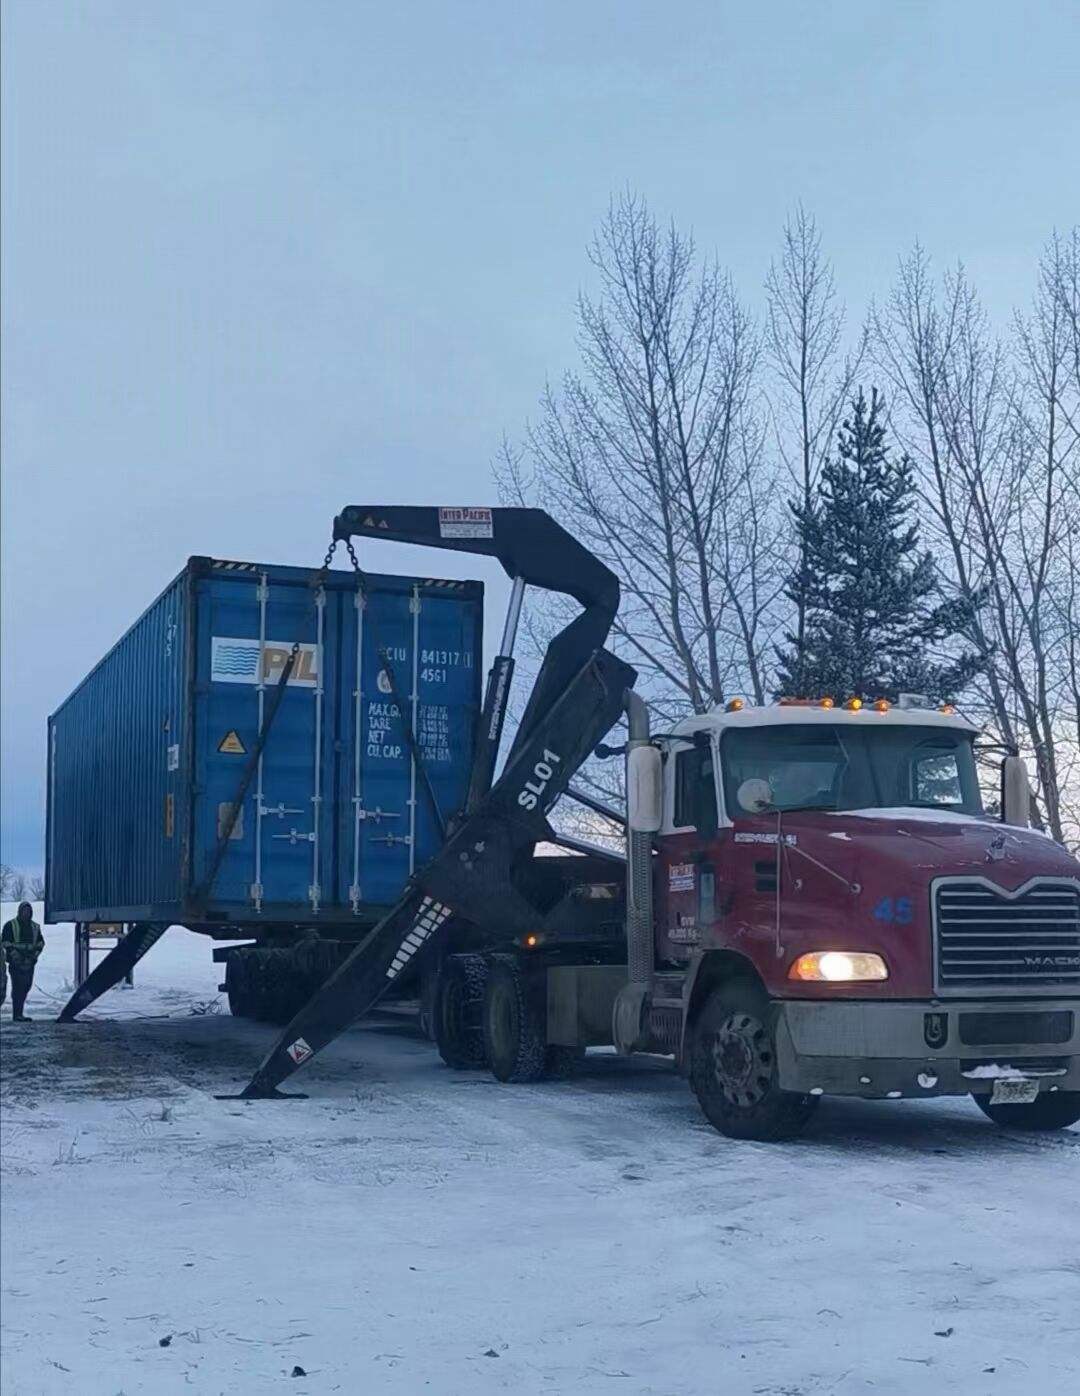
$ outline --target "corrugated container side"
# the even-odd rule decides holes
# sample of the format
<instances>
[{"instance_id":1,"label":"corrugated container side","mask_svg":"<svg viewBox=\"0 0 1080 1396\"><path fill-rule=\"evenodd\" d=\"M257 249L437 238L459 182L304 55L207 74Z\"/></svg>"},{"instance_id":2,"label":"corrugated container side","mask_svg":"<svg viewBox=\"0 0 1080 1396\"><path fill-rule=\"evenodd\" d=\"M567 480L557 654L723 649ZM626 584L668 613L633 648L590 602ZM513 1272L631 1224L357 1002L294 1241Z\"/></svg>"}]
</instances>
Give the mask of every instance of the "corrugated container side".
<instances>
[{"instance_id":1,"label":"corrugated container side","mask_svg":"<svg viewBox=\"0 0 1080 1396\"><path fill-rule=\"evenodd\" d=\"M483 584L368 574L362 598L350 573L332 572L316 594L309 569L191 558L186 568L50 718L46 919L170 920L199 925L356 922L396 899L411 872L439 847L438 827L405 738L412 725L444 820L460 807L466 793L480 702ZM217 852L256 748L262 716L294 640L301 645L295 670L220 857Z\"/></svg>"},{"instance_id":2,"label":"corrugated container side","mask_svg":"<svg viewBox=\"0 0 1080 1396\"><path fill-rule=\"evenodd\" d=\"M186 815L186 793L177 765L185 718L187 572L179 575L50 718L46 898L46 919L120 912L127 908L178 901L182 892L182 849Z\"/></svg>"}]
</instances>

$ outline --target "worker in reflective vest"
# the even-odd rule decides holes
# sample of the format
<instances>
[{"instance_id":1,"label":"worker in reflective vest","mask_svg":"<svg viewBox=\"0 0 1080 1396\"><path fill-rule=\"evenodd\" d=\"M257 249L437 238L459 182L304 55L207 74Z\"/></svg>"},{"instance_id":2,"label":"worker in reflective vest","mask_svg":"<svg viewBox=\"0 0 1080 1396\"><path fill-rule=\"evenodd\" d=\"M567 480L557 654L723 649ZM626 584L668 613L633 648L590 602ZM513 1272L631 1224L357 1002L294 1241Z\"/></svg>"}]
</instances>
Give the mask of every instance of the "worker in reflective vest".
<instances>
[{"instance_id":1,"label":"worker in reflective vest","mask_svg":"<svg viewBox=\"0 0 1080 1396\"><path fill-rule=\"evenodd\" d=\"M31 904L24 902L19 905L17 916L6 923L0 931L0 946L11 976L13 1020L21 1022L30 1021L23 1012L26 999L32 985L36 963L45 945L40 926L33 920Z\"/></svg>"}]
</instances>

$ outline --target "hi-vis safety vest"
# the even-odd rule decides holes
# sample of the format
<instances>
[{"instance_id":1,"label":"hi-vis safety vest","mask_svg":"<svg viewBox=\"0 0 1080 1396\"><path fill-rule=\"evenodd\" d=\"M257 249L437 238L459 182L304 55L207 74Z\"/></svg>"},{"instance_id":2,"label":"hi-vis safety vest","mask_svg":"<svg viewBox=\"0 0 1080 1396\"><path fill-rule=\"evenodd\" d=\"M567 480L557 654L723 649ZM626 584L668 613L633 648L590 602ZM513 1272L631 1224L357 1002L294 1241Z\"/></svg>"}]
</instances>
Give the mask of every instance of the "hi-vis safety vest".
<instances>
[{"instance_id":1,"label":"hi-vis safety vest","mask_svg":"<svg viewBox=\"0 0 1080 1396\"><path fill-rule=\"evenodd\" d=\"M14 967L33 966L44 947L44 941L39 923L31 921L25 925L16 917L8 921L0 932L0 942L3 946L5 957Z\"/></svg>"}]
</instances>

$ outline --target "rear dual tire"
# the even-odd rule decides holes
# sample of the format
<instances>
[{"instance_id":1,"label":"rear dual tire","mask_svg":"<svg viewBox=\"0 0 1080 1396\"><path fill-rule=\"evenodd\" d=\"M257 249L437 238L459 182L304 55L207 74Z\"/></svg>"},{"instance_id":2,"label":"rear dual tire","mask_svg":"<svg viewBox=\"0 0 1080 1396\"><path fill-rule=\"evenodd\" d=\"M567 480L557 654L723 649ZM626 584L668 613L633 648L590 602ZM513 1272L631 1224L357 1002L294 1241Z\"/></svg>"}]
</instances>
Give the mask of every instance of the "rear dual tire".
<instances>
[{"instance_id":1,"label":"rear dual tire","mask_svg":"<svg viewBox=\"0 0 1080 1396\"><path fill-rule=\"evenodd\" d=\"M441 964L435 988L432 1012L432 1027L435 1044L441 1058L446 1065L457 1070L482 1069L486 1061L483 1026L483 1013L488 974L487 964L483 956L476 954L449 955Z\"/></svg>"},{"instance_id":2,"label":"rear dual tire","mask_svg":"<svg viewBox=\"0 0 1080 1396\"><path fill-rule=\"evenodd\" d=\"M580 1048L547 1043L547 1020L546 970L542 967L526 966L516 955L491 956L483 1007L483 1032L487 1062L496 1079L506 1083L527 1083L547 1079L561 1079L571 1074L584 1054Z\"/></svg>"}]
</instances>

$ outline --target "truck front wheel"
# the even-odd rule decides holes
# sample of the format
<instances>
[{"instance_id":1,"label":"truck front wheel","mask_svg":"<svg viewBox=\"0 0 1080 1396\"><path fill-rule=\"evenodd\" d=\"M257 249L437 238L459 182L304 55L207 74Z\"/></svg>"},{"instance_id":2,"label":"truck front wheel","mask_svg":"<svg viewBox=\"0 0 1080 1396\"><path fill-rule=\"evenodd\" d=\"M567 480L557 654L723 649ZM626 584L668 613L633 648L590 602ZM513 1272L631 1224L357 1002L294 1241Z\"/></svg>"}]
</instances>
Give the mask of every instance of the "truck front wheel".
<instances>
[{"instance_id":1,"label":"truck front wheel","mask_svg":"<svg viewBox=\"0 0 1080 1396\"><path fill-rule=\"evenodd\" d=\"M803 1129L816 1108L818 1098L779 1089L773 1017L767 996L754 984L746 980L732 980L713 991L700 1012L693 1029L689 1080L705 1115L717 1130L731 1138L771 1142L793 1137Z\"/></svg>"},{"instance_id":2,"label":"truck front wheel","mask_svg":"<svg viewBox=\"0 0 1080 1396\"><path fill-rule=\"evenodd\" d=\"M1080 1121L1080 1092L1044 1092L1039 1094L1033 1102L1026 1104L991 1104L988 1095L973 1095L973 1099L983 1113L998 1126L1030 1131L1047 1131L1065 1128Z\"/></svg>"}]
</instances>

